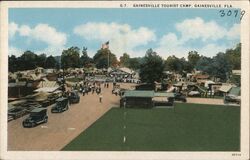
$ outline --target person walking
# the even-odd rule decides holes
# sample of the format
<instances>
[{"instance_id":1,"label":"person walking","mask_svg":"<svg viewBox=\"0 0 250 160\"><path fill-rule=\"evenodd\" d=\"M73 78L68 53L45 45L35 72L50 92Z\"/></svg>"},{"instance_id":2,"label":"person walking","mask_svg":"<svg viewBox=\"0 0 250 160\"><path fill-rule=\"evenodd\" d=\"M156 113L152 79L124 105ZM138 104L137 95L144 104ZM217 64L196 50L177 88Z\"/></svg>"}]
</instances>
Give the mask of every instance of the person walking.
<instances>
[{"instance_id":1,"label":"person walking","mask_svg":"<svg viewBox=\"0 0 250 160\"><path fill-rule=\"evenodd\" d=\"M95 90L95 86L93 84L92 89L92 94L94 94Z\"/></svg>"},{"instance_id":2,"label":"person walking","mask_svg":"<svg viewBox=\"0 0 250 160\"><path fill-rule=\"evenodd\" d=\"M83 87L82 90L82 95L85 96L85 87Z\"/></svg>"},{"instance_id":3,"label":"person walking","mask_svg":"<svg viewBox=\"0 0 250 160\"><path fill-rule=\"evenodd\" d=\"M99 96L99 102L102 103L102 101L103 95L101 93Z\"/></svg>"}]
</instances>

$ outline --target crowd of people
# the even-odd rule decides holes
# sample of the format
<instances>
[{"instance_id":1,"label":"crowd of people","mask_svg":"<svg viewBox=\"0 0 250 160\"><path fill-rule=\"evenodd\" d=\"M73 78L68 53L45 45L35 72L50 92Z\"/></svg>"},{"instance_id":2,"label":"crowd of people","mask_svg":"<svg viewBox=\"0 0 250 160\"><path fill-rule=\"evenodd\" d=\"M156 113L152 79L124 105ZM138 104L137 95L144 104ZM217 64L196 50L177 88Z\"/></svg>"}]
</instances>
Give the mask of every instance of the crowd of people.
<instances>
[{"instance_id":1,"label":"crowd of people","mask_svg":"<svg viewBox=\"0 0 250 160\"><path fill-rule=\"evenodd\" d=\"M105 88L109 88L109 82L102 82L96 81L94 82L85 82L78 84L80 83L77 83L73 86L71 87L71 91L76 90L83 96L90 94L97 94L99 97L99 102L102 103L103 96L102 91L103 93L102 86Z\"/></svg>"}]
</instances>

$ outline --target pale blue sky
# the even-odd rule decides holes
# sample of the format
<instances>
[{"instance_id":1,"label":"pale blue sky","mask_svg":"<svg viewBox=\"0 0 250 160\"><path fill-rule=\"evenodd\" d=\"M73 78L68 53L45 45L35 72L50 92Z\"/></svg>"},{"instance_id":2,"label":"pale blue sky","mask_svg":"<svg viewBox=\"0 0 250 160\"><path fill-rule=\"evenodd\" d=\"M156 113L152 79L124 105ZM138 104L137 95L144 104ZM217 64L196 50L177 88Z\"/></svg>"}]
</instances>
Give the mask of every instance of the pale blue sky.
<instances>
[{"instance_id":1,"label":"pale blue sky","mask_svg":"<svg viewBox=\"0 0 250 160\"><path fill-rule=\"evenodd\" d=\"M77 46L81 48L84 46L88 47L89 55L93 56L100 47L103 42L110 40L110 49L119 57L122 53L126 52L132 56L143 56L148 48L152 48L158 52L161 56L165 58L170 55L174 54L179 57L186 57L188 50L197 50L202 54L208 56L213 56L219 51L225 51L225 49L234 47L236 43L240 43L239 29L240 23L239 16L236 17L232 16L220 17L218 9L93 9L82 9L84 8L74 9L65 8L59 9L49 9L41 8L37 9L23 8L21 9L9 9L9 46L10 54L20 55L20 53L26 50L30 50L39 53L45 52L49 55L60 55L63 49L73 46Z\"/></svg>"}]
</instances>

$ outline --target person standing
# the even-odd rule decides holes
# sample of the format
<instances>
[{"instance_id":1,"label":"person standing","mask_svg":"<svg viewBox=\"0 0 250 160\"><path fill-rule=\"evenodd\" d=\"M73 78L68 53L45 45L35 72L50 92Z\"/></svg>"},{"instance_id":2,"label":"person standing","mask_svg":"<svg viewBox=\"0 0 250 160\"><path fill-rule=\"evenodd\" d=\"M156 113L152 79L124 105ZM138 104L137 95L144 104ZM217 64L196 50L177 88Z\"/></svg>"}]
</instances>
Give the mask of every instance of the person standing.
<instances>
[{"instance_id":1,"label":"person standing","mask_svg":"<svg viewBox=\"0 0 250 160\"><path fill-rule=\"evenodd\" d=\"M85 87L83 87L82 90L82 95L85 96Z\"/></svg>"},{"instance_id":2,"label":"person standing","mask_svg":"<svg viewBox=\"0 0 250 160\"><path fill-rule=\"evenodd\" d=\"M102 101L103 95L101 93L99 96L99 102L102 103Z\"/></svg>"}]
</instances>

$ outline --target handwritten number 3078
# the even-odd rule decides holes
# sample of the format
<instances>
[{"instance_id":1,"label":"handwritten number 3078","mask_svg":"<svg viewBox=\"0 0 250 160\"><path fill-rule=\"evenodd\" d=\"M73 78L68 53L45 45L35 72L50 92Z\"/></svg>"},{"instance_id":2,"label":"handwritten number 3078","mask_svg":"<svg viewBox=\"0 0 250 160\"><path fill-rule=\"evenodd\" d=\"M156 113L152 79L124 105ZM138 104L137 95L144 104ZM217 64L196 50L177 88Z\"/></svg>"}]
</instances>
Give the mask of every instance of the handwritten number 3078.
<instances>
[{"instance_id":1,"label":"handwritten number 3078","mask_svg":"<svg viewBox=\"0 0 250 160\"><path fill-rule=\"evenodd\" d=\"M237 17L239 14L239 10L230 10L224 11L226 10L220 10L219 13L220 11L220 15L221 17L228 16L232 16ZM241 10L240 15L240 19L241 21L245 13L245 10Z\"/></svg>"}]
</instances>

